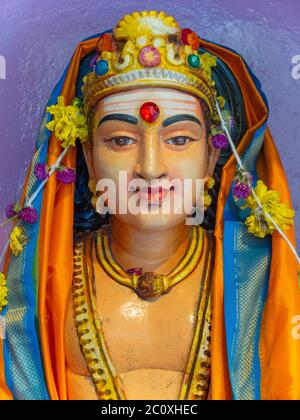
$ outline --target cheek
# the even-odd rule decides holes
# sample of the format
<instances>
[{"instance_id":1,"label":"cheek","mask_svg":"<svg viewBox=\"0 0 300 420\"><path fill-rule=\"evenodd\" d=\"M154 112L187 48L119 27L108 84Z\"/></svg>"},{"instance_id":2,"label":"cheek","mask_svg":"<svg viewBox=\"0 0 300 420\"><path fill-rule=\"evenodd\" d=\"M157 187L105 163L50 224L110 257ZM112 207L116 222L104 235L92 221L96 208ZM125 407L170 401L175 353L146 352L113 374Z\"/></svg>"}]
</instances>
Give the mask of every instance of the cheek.
<instances>
[{"instance_id":1,"label":"cheek","mask_svg":"<svg viewBox=\"0 0 300 420\"><path fill-rule=\"evenodd\" d=\"M206 176L207 162L207 145L201 142L197 142L185 151L179 152L172 155L168 157L169 175L170 178L188 179L202 179Z\"/></svg>"},{"instance_id":2,"label":"cheek","mask_svg":"<svg viewBox=\"0 0 300 420\"><path fill-rule=\"evenodd\" d=\"M115 152L109 149L105 146L94 147L93 154L93 162L95 173L97 179L106 178L117 180L119 176L119 171L126 171L130 175L132 172L134 167L134 163L136 159L135 153L127 152Z\"/></svg>"}]
</instances>

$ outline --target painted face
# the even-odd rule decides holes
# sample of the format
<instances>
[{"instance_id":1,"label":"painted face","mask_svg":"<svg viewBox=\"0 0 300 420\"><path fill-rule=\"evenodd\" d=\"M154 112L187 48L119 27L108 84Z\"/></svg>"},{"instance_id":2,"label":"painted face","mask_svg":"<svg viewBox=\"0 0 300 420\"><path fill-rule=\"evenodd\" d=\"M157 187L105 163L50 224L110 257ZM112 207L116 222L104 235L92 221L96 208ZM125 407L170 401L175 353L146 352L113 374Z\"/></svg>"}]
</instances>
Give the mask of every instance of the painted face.
<instances>
[{"instance_id":1,"label":"painted face","mask_svg":"<svg viewBox=\"0 0 300 420\"><path fill-rule=\"evenodd\" d=\"M127 184L121 184L121 197L117 197L117 217L126 223L137 225L144 228L167 228L182 222L186 217L187 213L183 211L179 214L175 214L174 205L180 198L177 194L181 194L182 199L182 192L172 186L172 181L177 180L184 185L184 180L190 180L189 184L192 188L192 201L195 205L196 191L196 179L204 179L208 174L208 157L210 153L206 138L206 130L205 123L199 100L191 95L174 89L160 88L143 88L114 94L99 101L95 114L92 143L85 145L85 155L91 176L97 181L104 178L112 180L119 191L120 181L120 173L127 174ZM139 197L143 204L151 207L151 211L135 214L120 214L120 205L124 207L124 201L129 205ZM156 105L156 114L150 123L144 106L149 101ZM164 200L168 200L171 204L171 210L168 214L158 209L163 207ZM146 183L145 187L132 186L133 181ZM129 185L129 192L124 191ZM153 210L156 206L156 215Z\"/></svg>"}]
</instances>

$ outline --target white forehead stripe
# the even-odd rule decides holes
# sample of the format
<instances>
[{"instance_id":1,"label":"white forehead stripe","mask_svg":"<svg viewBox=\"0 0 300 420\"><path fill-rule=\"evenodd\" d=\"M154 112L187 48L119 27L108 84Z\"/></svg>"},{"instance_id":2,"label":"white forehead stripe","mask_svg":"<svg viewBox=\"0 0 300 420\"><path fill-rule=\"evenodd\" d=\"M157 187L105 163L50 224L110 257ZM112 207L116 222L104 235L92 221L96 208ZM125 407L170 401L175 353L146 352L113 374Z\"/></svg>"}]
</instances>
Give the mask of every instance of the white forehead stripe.
<instances>
[{"instance_id":1,"label":"white forehead stripe","mask_svg":"<svg viewBox=\"0 0 300 420\"><path fill-rule=\"evenodd\" d=\"M178 109L179 110L183 110L183 109L192 111L196 110L196 108L195 104L189 103L179 103L173 102L165 101L159 104L160 108L162 108L174 110ZM133 106L132 102L128 102L128 104L118 104L117 102L109 105L105 105L104 108L105 112L110 112L114 111L114 112L127 110L131 110L135 111L137 107Z\"/></svg>"},{"instance_id":2,"label":"white forehead stripe","mask_svg":"<svg viewBox=\"0 0 300 420\"><path fill-rule=\"evenodd\" d=\"M166 89L164 92L157 91L153 89L146 88L141 91L122 92L117 94L111 95L103 99L103 104L108 104L119 101L121 102L126 101L153 101L161 99L180 100L191 101L191 95L179 91L169 90ZM115 99L117 95L118 99Z\"/></svg>"}]
</instances>

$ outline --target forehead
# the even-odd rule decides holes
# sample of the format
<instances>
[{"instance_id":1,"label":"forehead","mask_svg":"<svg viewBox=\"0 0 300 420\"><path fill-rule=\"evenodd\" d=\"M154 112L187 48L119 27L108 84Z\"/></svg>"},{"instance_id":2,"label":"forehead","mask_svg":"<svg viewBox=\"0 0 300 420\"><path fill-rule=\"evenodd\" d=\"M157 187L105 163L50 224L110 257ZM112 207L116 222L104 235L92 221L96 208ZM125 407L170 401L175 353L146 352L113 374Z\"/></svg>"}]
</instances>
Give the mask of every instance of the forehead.
<instances>
[{"instance_id":1,"label":"forehead","mask_svg":"<svg viewBox=\"0 0 300 420\"><path fill-rule=\"evenodd\" d=\"M97 114L105 115L110 113L121 112L125 112L133 115L137 115L142 104L149 101L154 102L159 106L160 110L165 116L169 115L180 114L184 111L186 113L199 114L201 109L200 106L199 99L188 93L174 89L166 88L141 88L133 90L115 93L99 101L97 108Z\"/></svg>"}]
</instances>

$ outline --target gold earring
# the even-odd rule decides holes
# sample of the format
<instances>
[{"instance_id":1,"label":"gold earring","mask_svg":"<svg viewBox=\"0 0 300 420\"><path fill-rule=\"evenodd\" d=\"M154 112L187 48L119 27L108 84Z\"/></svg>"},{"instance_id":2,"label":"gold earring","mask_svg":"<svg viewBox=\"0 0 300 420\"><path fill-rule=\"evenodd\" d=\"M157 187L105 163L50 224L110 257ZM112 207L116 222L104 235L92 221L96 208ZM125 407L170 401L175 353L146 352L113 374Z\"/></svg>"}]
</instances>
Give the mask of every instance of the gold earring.
<instances>
[{"instance_id":1,"label":"gold earring","mask_svg":"<svg viewBox=\"0 0 300 420\"><path fill-rule=\"evenodd\" d=\"M88 183L88 187L90 191L92 194L91 203L94 209L96 209L96 205L98 197L96 189L96 185L97 185L96 181L94 179L90 179Z\"/></svg>"},{"instance_id":2,"label":"gold earring","mask_svg":"<svg viewBox=\"0 0 300 420\"><path fill-rule=\"evenodd\" d=\"M99 203L98 200L100 196L104 193L100 191L96 191L97 183L94 179L90 179L88 185L88 187L90 191L92 194L91 203L96 212L103 215L104 214L107 207L107 201L106 199L104 203Z\"/></svg>"},{"instance_id":3,"label":"gold earring","mask_svg":"<svg viewBox=\"0 0 300 420\"><path fill-rule=\"evenodd\" d=\"M204 193L204 210L208 210L207 209L212 203L212 199L208 191L214 187L215 183L215 181L213 177L208 177L206 181L205 180Z\"/></svg>"}]
</instances>

